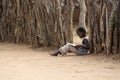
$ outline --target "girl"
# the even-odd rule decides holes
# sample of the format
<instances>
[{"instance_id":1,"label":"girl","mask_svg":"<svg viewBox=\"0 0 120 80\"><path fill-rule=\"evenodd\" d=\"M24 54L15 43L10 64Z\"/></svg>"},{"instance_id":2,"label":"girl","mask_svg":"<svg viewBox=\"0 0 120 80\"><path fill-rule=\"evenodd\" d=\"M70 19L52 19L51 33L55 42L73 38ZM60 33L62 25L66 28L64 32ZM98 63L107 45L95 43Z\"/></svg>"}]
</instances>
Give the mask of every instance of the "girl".
<instances>
[{"instance_id":1,"label":"girl","mask_svg":"<svg viewBox=\"0 0 120 80\"><path fill-rule=\"evenodd\" d=\"M77 29L76 32L78 36L82 39L82 44L77 45L70 43L68 43L60 48L58 48L60 49L55 51L55 52L49 54L52 56L57 56L59 54L64 56L65 55L69 52L72 52L76 54L76 55L80 55L87 54L90 47L88 39L86 37L86 30L83 28L81 27Z\"/></svg>"}]
</instances>

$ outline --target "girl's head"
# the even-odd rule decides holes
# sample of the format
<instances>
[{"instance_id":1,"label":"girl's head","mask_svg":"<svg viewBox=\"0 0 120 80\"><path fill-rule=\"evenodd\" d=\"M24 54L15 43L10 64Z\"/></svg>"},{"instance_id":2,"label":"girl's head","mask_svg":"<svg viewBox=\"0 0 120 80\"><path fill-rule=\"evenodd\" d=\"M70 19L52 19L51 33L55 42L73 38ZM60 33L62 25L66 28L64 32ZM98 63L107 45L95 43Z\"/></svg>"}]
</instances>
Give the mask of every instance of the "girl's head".
<instances>
[{"instance_id":1,"label":"girl's head","mask_svg":"<svg viewBox=\"0 0 120 80\"><path fill-rule=\"evenodd\" d=\"M76 31L76 32L80 38L82 38L86 36L86 31L83 27L79 27Z\"/></svg>"}]
</instances>

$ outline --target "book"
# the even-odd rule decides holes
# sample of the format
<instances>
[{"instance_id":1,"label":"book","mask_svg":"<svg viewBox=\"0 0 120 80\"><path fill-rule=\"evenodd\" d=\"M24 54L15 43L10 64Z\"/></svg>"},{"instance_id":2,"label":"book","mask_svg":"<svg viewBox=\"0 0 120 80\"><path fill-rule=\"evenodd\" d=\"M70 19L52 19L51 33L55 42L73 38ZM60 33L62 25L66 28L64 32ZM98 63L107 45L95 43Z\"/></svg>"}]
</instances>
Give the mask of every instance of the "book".
<instances>
[{"instance_id":1,"label":"book","mask_svg":"<svg viewBox=\"0 0 120 80\"><path fill-rule=\"evenodd\" d=\"M71 43L67 43L67 44L72 46L76 46L76 44Z\"/></svg>"}]
</instances>

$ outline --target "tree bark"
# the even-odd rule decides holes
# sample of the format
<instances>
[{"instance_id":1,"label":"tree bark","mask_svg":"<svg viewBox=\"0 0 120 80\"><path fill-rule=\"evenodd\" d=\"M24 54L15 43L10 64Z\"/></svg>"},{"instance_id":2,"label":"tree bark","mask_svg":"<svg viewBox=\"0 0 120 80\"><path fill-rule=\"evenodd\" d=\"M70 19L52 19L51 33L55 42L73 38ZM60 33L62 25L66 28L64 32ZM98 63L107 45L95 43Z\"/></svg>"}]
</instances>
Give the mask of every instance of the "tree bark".
<instances>
[{"instance_id":1,"label":"tree bark","mask_svg":"<svg viewBox=\"0 0 120 80\"><path fill-rule=\"evenodd\" d=\"M79 22L79 27L83 27L86 28L86 23L85 18L86 20L86 14L87 10L86 7L85 0L79 0L80 7L80 11Z\"/></svg>"},{"instance_id":2,"label":"tree bark","mask_svg":"<svg viewBox=\"0 0 120 80\"><path fill-rule=\"evenodd\" d=\"M33 45L35 47L47 46L50 47L59 47L62 45L63 45L68 42L72 42L72 29L71 31L72 25L72 16L73 12L72 7L72 0L68 1L70 0L67 1L67 5L66 14L61 14L61 8L60 1L58 0L52 0L54 1L48 0L8 0L10 1L5 0L1 0L0 7L0 41L7 42L21 43L25 43ZM67 16L64 15L68 14L67 15Z\"/></svg>"}]
</instances>

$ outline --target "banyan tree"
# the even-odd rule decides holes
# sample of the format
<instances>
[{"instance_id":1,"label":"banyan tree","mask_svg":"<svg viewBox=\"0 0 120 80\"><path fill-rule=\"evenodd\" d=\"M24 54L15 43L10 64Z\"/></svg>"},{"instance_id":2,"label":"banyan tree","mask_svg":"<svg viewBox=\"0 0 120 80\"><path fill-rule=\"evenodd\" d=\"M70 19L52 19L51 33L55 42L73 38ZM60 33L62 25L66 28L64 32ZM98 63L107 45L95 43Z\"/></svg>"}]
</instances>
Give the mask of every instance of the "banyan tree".
<instances>
[{"instance_id":1,"label":"banyan tree","mask_svg":"<svg viewBox=\"0 0 120 80\"><path fill-rule=\"evenodd\" d=\"M0 41L2 42L23 43L31 44L35 47L47 46L58 47L62 46L68 42L73 42L72 34L73 12L75 16L74 10L75 6L73 6L73 2L76 2L76 0L0 0ZM113 53L119 53L120 51L120 4L120 0L77 0L79 8L80 15L78 17L79 23L79 27L83 27L87 29L91 45L90 53L91 52L108 54Z\"/></svg>"},{"instance_id":2,"label":"banyan tree","mask_svg":"<svg viewBox=\"0 0 120 80\"><path fill-rule=\"evenodd\" d=\"M120 13L119 15L120 9L120 1L118 0L86 0L87 12L87 20L88 24L89 36L91 44L91 51L94 51L95 53L99 53L103 52L104 54L117 53L119 52L120 48Z\"/></svg>"},{"instance_id":3,"label":"banyan tree","mask_svg":"<svg viewBox=\"0 0 120 80\"><path fill-rule=\"evenodd\" d=\"M72 29L71 31L72 25L73 8L72 4L73 4L72 0L62 0L62 2L61 1L57 0L0 0L0 41L3 42L23 43L26 43L31 44L36 47L45 46L51 46L58 47L65 44L67 42L72 42ZM66 4L62 5L60 4L63 2Z\"/></svg>"}]
</instances>

